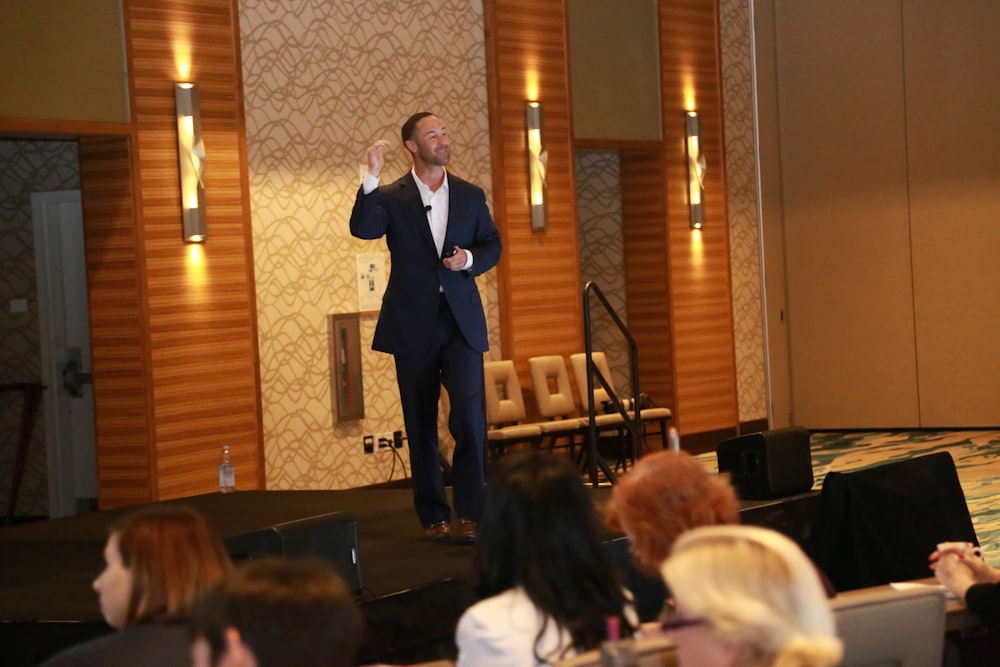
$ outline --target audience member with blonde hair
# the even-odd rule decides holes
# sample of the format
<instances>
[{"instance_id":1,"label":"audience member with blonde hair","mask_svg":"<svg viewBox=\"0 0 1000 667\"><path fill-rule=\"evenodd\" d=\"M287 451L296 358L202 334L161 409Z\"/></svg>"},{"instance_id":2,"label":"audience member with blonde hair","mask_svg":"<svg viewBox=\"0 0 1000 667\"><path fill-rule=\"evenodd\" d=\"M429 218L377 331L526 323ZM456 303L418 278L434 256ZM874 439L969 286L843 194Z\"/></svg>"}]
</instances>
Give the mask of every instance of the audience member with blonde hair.
<instances>
[{"instance_id":1,"label":"audience member with blonde hair","mask_svg":"<svg viewBox=\"0 0 1000 667\"><path fill-rule=\"evenodd\" d=\"M93 583L104 619L116 632L67 649L49 659L43 667L130 666L163 667L186 666L190 665L190 647L186 622L203 594L223 581L231 569L231 562L222 544L205 518L194 510L184 506L164 505L134 512L112 527L103 552L105 567Z\"/></svg>"},{"instance_id":2,"label":"audience member with blonde hair","mask_svg":"<svg viewBox=\"0 0 1000 667\"><path fill-rule=\"evenodd\" d=\"M838 664L842 656L842 645L836 634L834 618L816 568L793 541L770 529L746 526L715 526L690 529L678 538L662 568L662 575L673 596L674 616L663 621L663 628L676 644L679 667L824 667Z\"/></svg>"}]
</instances>

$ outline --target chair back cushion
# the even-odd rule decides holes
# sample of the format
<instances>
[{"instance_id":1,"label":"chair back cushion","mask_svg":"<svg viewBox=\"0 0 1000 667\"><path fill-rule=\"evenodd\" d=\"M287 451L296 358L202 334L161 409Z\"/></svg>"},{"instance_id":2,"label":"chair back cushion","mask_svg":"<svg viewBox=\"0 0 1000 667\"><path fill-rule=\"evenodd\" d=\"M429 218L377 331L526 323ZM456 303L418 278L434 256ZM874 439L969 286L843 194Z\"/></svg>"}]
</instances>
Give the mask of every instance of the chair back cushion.
<instances>
[{"instance_id":1,"label":"chair back cushion","mask_svg":"<svg viewBox=\"0 0 1000 667\"><path fill-rule=\"evenodd\" d=\"M576 413L576 406L568 371L563 357L559 355L549 355L545 356L533 357L528 360L533 389L538 409L540 415L547 418L562 417L568 417Z\"/></svg>"},{"instance_id":2,"label":"chair back cushion","mask_svg":"<svg viewBox=\"0 0 1000 667\"><path fill-rule=\"evenodd\" d=\"M513 362L509 360L484 362L484 375L487 421L492 426L515 423L524 419L526 414L521 387Z\"/></svg>"},{"instance_id":3,"label":"chair back cushion","mask_svg":"<svg viewBox=\"0 0 1000 667\"><path fill-rule=\"evenodd\" d=\"M579 398L585 412L588 407L587 383L588 371L585 353L572 354L570 359L577 385ZM610 400L610 396L595 375L593 382L595 410L600 413L604 402ZM611 375L604 352L599 351L592 352L593 362L609 384L613 381Z\"/></svg>"},{"instance_id":4,"label":"chair back cushion","mask_svg":"<svg viewBox=\"0 0 1000 667\"><path fill-rule=\"evenodd\" d=\"M898 590L888 587L853 591L839 595L831 600L837 626L837 631L844 644L844 667L941 667L945 633L946 605L944 592L940 587L928 586L916 589Z\"/></svg>"}]
</instances>

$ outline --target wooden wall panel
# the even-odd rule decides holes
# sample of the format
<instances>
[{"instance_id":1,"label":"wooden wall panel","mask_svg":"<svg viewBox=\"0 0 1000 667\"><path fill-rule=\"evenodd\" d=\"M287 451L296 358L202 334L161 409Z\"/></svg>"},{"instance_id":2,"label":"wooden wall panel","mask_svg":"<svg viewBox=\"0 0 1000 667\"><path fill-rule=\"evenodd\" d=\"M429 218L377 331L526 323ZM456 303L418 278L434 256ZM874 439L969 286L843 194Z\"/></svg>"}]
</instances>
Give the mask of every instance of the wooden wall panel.
<instances>
[{"instance_id":1,"label":"wooden wall panel","mask_svg":"<svg viewBox=\"0 0 1000 667\"><path fill-rule=\"evenodd\" d=\"M728 228L723 157L722 112L717 0L659 0L662 97L671 310L674 358L675 419L682 434L732 430L738 426L738 413L729 270ZM684 147L684 114L689 108L699 111L701 123L701 145L707 159L705 211L707 223L699 233L690 229L685 190L687 174Z\"/></svg>"},{"instance_id":2,"label":"wooden wall panel","mask_svg":"<svg viewBox=\"0 0 1000 667\"><path fill-rule=\"evenodd\" d=\"M623 150L620 154L626 286L627 323L638 348L640 389L651 397L657 406L674 408L674 397L669 288L670 282L666 227L666 209L663 156L660 151L637 152Z\"/></svg>"},{"instance_id":3,"label":"wooden wall panel","mask_svg":"<svg viewBox=\"0 0 1000 667\"><path fill-rule=\"evenodd\" d=\"M125 3L126 38L129 48L133 116L136 136L135 169L141 193L139 216L142 229L150 372L154 403L153 431L156 475L156 500L208 492L218 488L216 469L223 443L232 446L239 489L263 487L262 441L257 377L256 326L245 153L236 2L212 0L195 3L165 0L131 0ZM207 153L205 180L208 239L203 246L183 244L181 236L173 83L184 79L200 86L203 135Z\"/></svg>"},{"instance_id":4,"label":"wooden wall panel","mask_svg":"<svg viewBox=\"0 0 1000 667\"><path fill-rule=\"evenodd\" d=\"M532 356L551 354L567 355L583 350L581 293L568 72L565 3L561 0L495 0L484 3L487 59L489 74L492 164L494 184L494 210L505 246L499 269L502 357L514 360L525 387L530 386L526 360ZM549 156L547 188L549 220L546 231L532 231L527 195L527 172L525 130L525 103L533 96L543 106L545 141Z\"/></svg>"},{"instance_id":5,"label":"wooden wall panel","mask_svg":"<svg viewBox=\"0 0 1000 667\"><path fill-rule=\"evenodd\" d=\"M109 138L80 138L81 194L85 236L94 387L99 503L104 508L149 502L154 499L155 475L151 446L152 391L148 379L147 333L143 317L144 303L140 278L143 265L133 199L130 138L124 136Z\"/></svg>"}]
</instances>

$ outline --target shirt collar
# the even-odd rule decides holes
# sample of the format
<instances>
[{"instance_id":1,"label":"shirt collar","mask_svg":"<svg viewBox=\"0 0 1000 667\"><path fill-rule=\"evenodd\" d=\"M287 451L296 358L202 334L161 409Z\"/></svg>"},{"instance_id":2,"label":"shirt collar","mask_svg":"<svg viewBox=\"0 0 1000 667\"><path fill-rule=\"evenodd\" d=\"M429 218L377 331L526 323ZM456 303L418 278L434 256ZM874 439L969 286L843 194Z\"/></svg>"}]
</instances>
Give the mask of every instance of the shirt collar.
<instances>
[{"instance_id":1,"label":"shirt collar","mask_svg":"<svg viewBox=\"0 0 1000 667\"><path fill-rule=\"evenodd\" d=\"M448 173L446 169L444 171L444 178L441 186L436 192L432 192L429 186L419 179L414 168L411 168L411 173L423 198L425 200L439 193L446 193L449 191L448 178Z\"/></svg>"}]
</instances>

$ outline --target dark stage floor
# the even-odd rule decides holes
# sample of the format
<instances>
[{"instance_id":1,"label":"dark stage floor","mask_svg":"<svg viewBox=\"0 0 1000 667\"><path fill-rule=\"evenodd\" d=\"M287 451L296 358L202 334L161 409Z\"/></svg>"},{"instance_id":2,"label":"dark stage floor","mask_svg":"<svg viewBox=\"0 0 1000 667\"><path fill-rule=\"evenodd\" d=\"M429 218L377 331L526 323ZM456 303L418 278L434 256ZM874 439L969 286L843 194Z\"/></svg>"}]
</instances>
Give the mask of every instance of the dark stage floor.
<instances>
[{"instance_id":1,"label":"dark stage floor","mask_svg":"<svg viewBox=\"0 0 1000 667\"><path fill-rule=\"evenodd\" d=\"M255 491L206 495L166 502L193 506L208 516L224 539L278 524L332 512L343 512L356 519L362 587L359 598L366 619L367 635L358 663L390 662L403 663L453 656L452 637L457 619L471 600L468 581L474 545L427 543L414 514L410 489L358 489L339 491ZM31 666L60 648L109 631L101 618L91 583L102 566L101 554L109 525L135 508L127 508L0 528L0 667ZM798 538L813 508L812 496L807 495L775 502L747 504L743 521L768 525ZM628 564L627 543L617 536L608 535L608 545L616 564ZM610 487L592 489L594 504L599 507L608 499Z\"/></svg>"}]
</instances>

